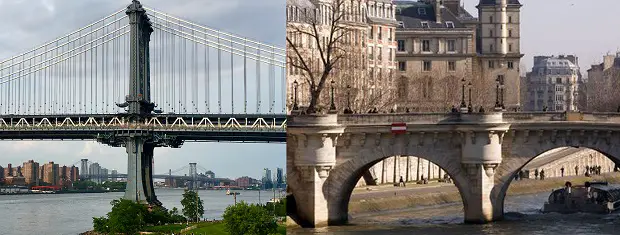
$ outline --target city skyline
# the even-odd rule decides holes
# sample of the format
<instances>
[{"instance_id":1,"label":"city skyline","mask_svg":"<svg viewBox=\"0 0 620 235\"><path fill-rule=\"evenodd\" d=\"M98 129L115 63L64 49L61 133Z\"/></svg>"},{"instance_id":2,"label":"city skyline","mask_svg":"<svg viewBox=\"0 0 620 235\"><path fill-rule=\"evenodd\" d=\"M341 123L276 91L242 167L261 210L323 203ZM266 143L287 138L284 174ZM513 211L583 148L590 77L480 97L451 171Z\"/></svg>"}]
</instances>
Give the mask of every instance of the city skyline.
<instances>
[{"instance_id":1,"label":"city skyline","mask_svg":"<svg viewBox=\"0 0 620 235\"><path fill-rule=\"evenodd\" d=\"M522 67L527 71L521 71L522 75L533 68L533 56L544 55L548 56L555 55L577 55L580 59L580 70L586 76L585 72L591 65L601 63L603 56L608 53L613 54L620 50L620 32L612 30L599 30L612 20L613 10L620 7L620 1L606 0L588 1L564 0L519 0L524 5L521 9L521 52L526 55L521 59ZM480 0L465 0L463 3L468 11L478 17L477 5ZM539 16L549 16L549 9L554 9L553 20L545 20Z\"/></svg>"},{"instance_id":2,"label":"city skyline","mask_svg":"<svg viewBox=\"0 0 620 235\"><path fill-rule=\"evenodd\" d=\"M84 26L130 4L130 0L64 2L48 0L39 1L0 1L0 18L8 22L16 18L24 19L11 23L0 24L0 59L9 58ZM284 12L285 2L280 0L263 2L244 0L222 1L212 0L206 1L192 0L177 2L158 0L143 0L142 4L194 22L284 48L285 15L272 12ZM257 178L261 176L263 168L285 167L285 145L279 144L196 143L185 143L181 149L159 148L155 150L154 163L154 172L159 173L185 166L190 162L197 162L222 176L230 178L245 175ZM0 147L6 150L3 159L7 162L21 162L31 159L44 163L49 158L63 164L71 164L84 157L113 169L126 172L127 168L125 148L114 148L92 141L2 141ZM255 25L266 25L269 27L255 27ZM253 156L253 152L262 154ZM47 156L39 156L44 152ZM195 156L199 153L204 156ZM241 22L253 22L249 24Z\"/></svg>"}]
</instances>

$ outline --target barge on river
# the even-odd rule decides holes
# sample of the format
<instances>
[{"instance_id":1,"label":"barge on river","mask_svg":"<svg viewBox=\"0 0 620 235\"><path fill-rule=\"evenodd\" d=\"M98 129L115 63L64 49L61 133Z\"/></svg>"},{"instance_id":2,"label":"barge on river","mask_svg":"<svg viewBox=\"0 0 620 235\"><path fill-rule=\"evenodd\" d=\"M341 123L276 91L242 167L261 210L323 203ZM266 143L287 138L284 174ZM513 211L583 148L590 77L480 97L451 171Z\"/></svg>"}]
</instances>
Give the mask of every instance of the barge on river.
<instances>
[{"instance_id":1,"label":"barge on river","mask_svg":"<svg viewBox=\"0 0 620 235\"><path fill-rule=\"evenodd\" d=\"M564 188L554 190L549 197L548 202L544 203L543 212L574 213L578 212L597 213L610 213L620 209L620 187L616 186L611 186L606 182L587 182L583 185L574 186L569 182L567 182Z\"/></svg>"}]
</instances>

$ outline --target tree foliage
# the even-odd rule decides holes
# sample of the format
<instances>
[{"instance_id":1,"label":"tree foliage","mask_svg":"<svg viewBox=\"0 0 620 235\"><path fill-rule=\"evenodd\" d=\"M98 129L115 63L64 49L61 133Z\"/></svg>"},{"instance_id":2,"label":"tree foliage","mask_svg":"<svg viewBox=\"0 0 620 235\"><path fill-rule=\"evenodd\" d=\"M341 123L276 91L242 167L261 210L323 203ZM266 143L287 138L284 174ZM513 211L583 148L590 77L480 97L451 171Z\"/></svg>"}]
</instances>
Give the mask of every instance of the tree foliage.
<instances>
[{"instance_id":1,"label":"tree foliage","mask_svg":"<svg viewBox=\"0 0 620 235\"><path fill-rule=\"evenodd\" d=\"M268 213L273 215L283 217L281 216L286 216L286 199L279 200L281 201L275 203L275 207L273 202L269 202L264 206ZM275 212L274 209L274 207L275 208Z\"/></svg>"},{"instance_id":2,"label":"tree foliage","mask_svg":"<svg viewBox=\"0 0 620 235\"><path fill-rule=\"evenodd\" d=\"M227 231L232 235L256 235L273 234L277 232L277 224L274 218L270 215L269 211L260 205L252 204L248 204L242 201L242 202L227 207L223 216Z\"/></svg>"},{"instance_id":3,"label":"tree foliage","mask_svg":"<svg viewBox=\"0 0 620 235\"><path fill-rule=\"evenodd\" d=\"M159 225L169 223L185 222L185 218L179 214L176 208L169 212L169 211L162 207L153 207L150 212L146 205L123 199L118 199L111 202L113 206L111 211L107 213L107 217L98 217L93 218L93 224L94 230L101 233L124 234L133 234L139 231L146 225Z\"/></svg>"},{"instance_id":4,"label":"tree foliage","mask_svg":"<svg viewBox=\"0 0 620 235\"><path fill-rule=\"evenodd\" d=\"M203 216L204 212L203 202L200 198L196 191L186 190L183 195L183 199L180 201L183 206L182 212L184 216L190 221L197 221Z\"/></svg>"}]
</instances>

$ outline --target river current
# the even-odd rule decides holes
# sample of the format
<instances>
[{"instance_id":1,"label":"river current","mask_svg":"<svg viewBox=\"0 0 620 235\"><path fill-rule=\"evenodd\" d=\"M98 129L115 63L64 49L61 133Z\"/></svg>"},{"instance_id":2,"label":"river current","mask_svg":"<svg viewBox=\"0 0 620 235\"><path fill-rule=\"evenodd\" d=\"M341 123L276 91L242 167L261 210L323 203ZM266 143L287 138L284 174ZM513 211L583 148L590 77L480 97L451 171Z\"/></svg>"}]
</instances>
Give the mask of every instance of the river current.
<instances>
[{"instance_id":1,"label":"river current","mask_svg":"<svg viewBox=\"0 0 620 235\"><path fill-rule=\"evenodd\" d=\"M123 197L124 193L91 193L87 194L72 194L0 195L0 235L30 235L34 234L57 235L75 235L92 229L92 218L106 215L111 209L110 201ZM205 213L203 218L210 219L220 219L226 207L234 203L234 197L225 195L225 191L214 191L200 190L199 194L204 203ZM166 208L171 209L176 206L181 212L181 202L183 189L156 189L156 195ZM273 191L262 191L260 197L258 191L240 191L241 195L237 195L237 202L244 201L251 203L265 202L273 197Z\"/></svg>"},{"instance_id":2,"label":"river current","mask_svg":"<svg viewBox=\"0 0 620 235\"><path fill-rule=\"evenodd\" d=\"M507 196L505 203L505 220L489 224L479 225L463 224L462 203L456 203L430 207L415 208L404 210L367 214L360 214L352 216L350 220L350 225L325 228L309 229L290 229L286 234L337 234L341 235L358 234L366 235L393 234L403 234L460 235L544 235L567 234L592 235L607 235L620 234L620 213L601 215L580 213L567 215L554 213L541 213L540 209L548 197L549 193L515 196Z\"/></svg>"}]
</instances>

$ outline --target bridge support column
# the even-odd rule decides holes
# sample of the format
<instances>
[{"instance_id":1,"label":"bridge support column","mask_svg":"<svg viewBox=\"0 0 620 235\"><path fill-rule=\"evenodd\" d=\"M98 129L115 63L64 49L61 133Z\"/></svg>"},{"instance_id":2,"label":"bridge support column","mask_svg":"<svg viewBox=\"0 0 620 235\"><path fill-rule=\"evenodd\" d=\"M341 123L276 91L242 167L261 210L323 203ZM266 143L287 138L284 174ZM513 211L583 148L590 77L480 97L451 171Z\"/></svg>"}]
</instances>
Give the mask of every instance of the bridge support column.
<instances>
[{"instance_id":1,"label":"bridge support column","mask_svg":"<svg viewBox=\"0 0 620 235\"><path fill-rule=\"evenodd\" d=\"M287 148L294 148L294 160L288 163L286 167L293 168L298 179L293 182L289 182L291 188L295 188L293 194L296 204L294 213L296 222L305 227L316 227L325 226L332 222L332 218L337 218L337 215L331 215L329 205L329 194L330 190L329 185L326 184L329 173L336 164L336 148L337 140L340 130L337 124L337 115L328 115L324 116L295 116L288 118L291 120L287 130L289 137L287 140Z\"/></svg>"},{"instance_id":2,"label":"bridge support column","mask_svg":"<svg viewBox=\"0 0 620 235\"><path fill-rule=\"evenodd\" d=\"M469 179L469 192L462 192L469 194L464 197L466 201L464 210L466 223L486 223L502 219L503 214L501 209L497 214L497 207L503 206L494 196L492 192L495 184L494 183L495 170L499 164L463 164L463 166Z\"/></svg>"},{"instance_id":3,"label":"bridge support column","mask_svg":"<svg viewBox=\"0 0 620 235\"><path fill-rule=\"evenodd\" d=\"M149 204L162 205L157 199L154 192L152 171L154 144L149 142L147 138L136 136L128 137L128 138L125 144L127 155L128 153L128 167L127 184L124 198L126 199Z\"/></svg>"},{"instance_id":4,"label":"bridge support column","mask_svg":"<svg viewBox=\"0 0 620 235\"><path fill-rule=\"evenodd\" d=\"M495 170L502 161L502 143L504 135L508 129L508 125L505 125L502 121L502 113L491 113L483 115L474 115L462 114L461 119L465 125L459 127L462 141L462 151L461 162L468 179L468 189L463 192L465 220L468 223L485 223L495 221L503 218L503 209L497 209L503 205L497 198L496 193L492 193L495 185Z\"/></svg>"}]
</instances>

